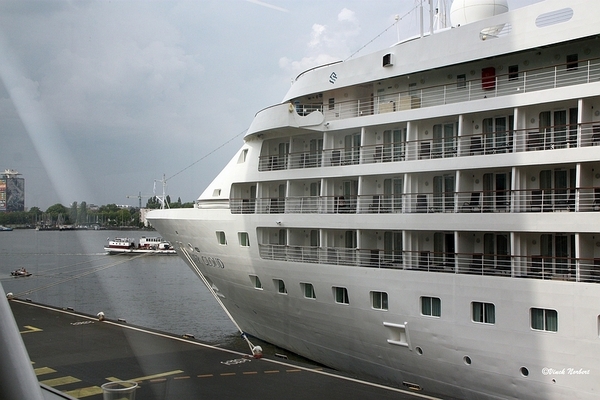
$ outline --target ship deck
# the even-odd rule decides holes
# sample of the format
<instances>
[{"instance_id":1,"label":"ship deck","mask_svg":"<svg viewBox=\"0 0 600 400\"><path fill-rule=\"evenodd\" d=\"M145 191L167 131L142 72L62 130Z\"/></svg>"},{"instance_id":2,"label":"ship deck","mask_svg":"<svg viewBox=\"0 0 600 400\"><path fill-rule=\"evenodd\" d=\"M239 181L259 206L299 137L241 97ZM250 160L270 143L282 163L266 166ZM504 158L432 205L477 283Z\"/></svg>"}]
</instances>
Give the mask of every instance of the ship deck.
<instances>
[{"instance_id":1,"label":"ship deck","mask_svg":"<svg viewBox=\"0 0 600 400\"><path fill-rule=\"evenodd\" d=\"M436 398L422 392L404 388L395 388L359 379L325 368L296 361L282 360L267 354L262 359L254 359L247 354L202 343L197 340L128 325L125 321L107 319L100 321L93 316L14 299L10 304L37 377L40 382L74 398L102 399L101 385L109 381L132 380L140 384L135 397L149 400L205 398L234 399L295 399L318 398L338 399L357 398L401 399Z\"/></svg>"}]
</instances>

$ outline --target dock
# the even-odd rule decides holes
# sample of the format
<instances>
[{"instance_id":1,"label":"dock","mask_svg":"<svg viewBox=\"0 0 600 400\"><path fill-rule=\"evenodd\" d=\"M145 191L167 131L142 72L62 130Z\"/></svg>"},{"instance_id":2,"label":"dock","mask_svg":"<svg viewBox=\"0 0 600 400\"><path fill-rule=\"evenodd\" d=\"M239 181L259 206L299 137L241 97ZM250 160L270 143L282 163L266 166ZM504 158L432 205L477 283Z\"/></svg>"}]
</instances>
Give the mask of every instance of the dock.
<instances>
[{"instance_id":1,"label":"dock","mask_svg":"<svg viewBox=\"0 0 600 400\"><path fill-rule=\"evenodd\" d=\"M10 305L39 382L76 399L102 400L101 385L111 381L136 381L139 385L135 398L147 400L184 399L305 399L309 398L344 399L352 398L375 399L436 399L428 394L408 388L396 388L363 380L323 367L278 358L267 353L259 359L243 353L200 342L192 337L159 332L129 325L123 320L108 318L102 321L95 316L78 313L74 310L51 307L13 298Z\"/></svg>"}]
</instances>

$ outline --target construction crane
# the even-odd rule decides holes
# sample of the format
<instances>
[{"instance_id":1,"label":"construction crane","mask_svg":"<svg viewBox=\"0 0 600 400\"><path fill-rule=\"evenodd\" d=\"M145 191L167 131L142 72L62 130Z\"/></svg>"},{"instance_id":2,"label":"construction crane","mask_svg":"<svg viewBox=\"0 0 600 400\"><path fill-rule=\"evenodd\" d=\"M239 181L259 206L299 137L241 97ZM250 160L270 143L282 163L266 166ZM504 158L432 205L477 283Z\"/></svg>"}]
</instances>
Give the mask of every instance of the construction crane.
<instances>
[{"instance_id":1,"label":"construction crane","mask_svg":"<svg viewBox=\"0 0 600 400\"><path fill-rule=\"evenodd\" d=\"M126 198L138 198L139 202L139 209L143 208L142 207L142 198L150 198L155 196L153 195L142 195L140 191L137 196L130 195L132 196L127 195Z\"/></svg>"}]
</instances>

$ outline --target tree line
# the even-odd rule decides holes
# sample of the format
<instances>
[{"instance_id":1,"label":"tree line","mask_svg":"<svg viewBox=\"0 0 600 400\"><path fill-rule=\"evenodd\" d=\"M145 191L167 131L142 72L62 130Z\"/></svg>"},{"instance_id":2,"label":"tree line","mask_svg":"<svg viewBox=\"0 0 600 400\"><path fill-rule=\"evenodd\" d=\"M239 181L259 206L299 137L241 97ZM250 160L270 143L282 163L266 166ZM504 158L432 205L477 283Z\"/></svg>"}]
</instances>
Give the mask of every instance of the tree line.
<instances>
[{"instance_id":1,"label":"tree line","mask_svg":"<svg viewBox=\"0 0 600 400\"><path fill-rule=\"evenodd\" d=\"M86 226L96 225L103 227L143 227L140 217L140 211L138 207L120 207L115 204L108 204L92 209L88 207L86 201L74 202L68 207L58 203L51 206L44 211L37 207L32 207L27 211L18 211L0 213L0 225L7 225L28 227L65 225ZM175 202L171 202L170 197L166 196L166 202L170 208L193 208L193 202L182 203L180 198ZM153 197L148 200L145 208L152 209L161 208L161 202L157 197Z\"/></svg>"}]
</instances>

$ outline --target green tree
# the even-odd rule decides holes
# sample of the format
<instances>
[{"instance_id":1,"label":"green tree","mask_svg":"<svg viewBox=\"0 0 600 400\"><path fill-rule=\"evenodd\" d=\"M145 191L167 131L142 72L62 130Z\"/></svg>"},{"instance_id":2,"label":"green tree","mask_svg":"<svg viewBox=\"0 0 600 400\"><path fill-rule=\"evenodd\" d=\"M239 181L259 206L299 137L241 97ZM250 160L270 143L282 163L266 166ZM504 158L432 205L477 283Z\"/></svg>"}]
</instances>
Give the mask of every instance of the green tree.
<instances>
[{"instance_id":1,"label":"green tree","mask_svg":"<svg viewBox=\"0 0 600 400\"><path fill-rule=\"evenodd\" d=\"M72 223L76 223L78 218L77 219L78 213L78 204L76 201L72 203L69 212L69 219Z\"/></svg>"},{"instance_id":2,"label":"green tree","mask_svg":"<svg viewBox=\"0 0 600 400\"><path fill-rule=\"evenodd\" d=\"M46 210L46 215L47 213L50 217L51 215L52 220L57 220L59 216L60 215L64 216L62 217L68 219L68 209L64 206L58 203L51 206ZM64 222L68 222L66 219Z\"/></svg>"},{"instance_id":3,"label":"green tree","mask_svg":"<svg viewBox=\"0 0 600 400\"><path fill-rule=\"evenodd\" d=\"M77 223L80 224L87 224L88 221L87 216L87 205L85 201L82 201L79 207L79 210L77 216Z\"/></svg>"}]
</instances>

